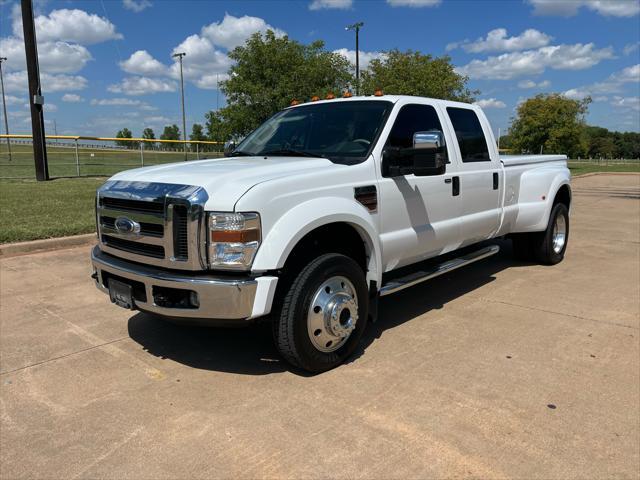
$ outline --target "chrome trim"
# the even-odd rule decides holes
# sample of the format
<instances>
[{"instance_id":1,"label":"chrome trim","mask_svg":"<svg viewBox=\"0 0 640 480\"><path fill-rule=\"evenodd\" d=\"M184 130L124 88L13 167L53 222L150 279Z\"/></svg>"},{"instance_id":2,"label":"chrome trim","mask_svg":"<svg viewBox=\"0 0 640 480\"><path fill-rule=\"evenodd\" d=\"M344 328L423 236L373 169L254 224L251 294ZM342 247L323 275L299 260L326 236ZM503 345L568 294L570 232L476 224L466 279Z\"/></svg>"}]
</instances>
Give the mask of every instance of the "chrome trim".
<instances>
[{"instance_id":1,"label":"chrome trim","mask_svg":"<svg viewBox=\"0 0 640 480\"><path fill-rule=\"evenodd\" d=\"M555 254L560 254L564 248L566 241L567 231L567 227L566 220L564 215L557 215L554 223L552 235L552 247Z\"/></svg>"},{"instance_id":2,"label":"chrome trim","mask_svg":"<svg viewBox=\"0 0 640 480\"><path fill-rule=\"evenodd\" d=\"M405 289L459 268L470 264L498 253L500 247L496 245L492 245L460 257L441 263L426 271L421 271L413 273L404 277L392 280L380 288L380 296L385 296Z\"/></svg>"},{"instance_id":3,"label":"chrome trim","mask_svg":"<svg viewBox=\"0 0 640 480\"><path fill-rule=\"evenodd\" d=\"M117 276L144 284L147 302L135 301L136 307L141 310L165 316L180 318L191 318L225 320L244 320L251 316L257 288L257 280L252 278L228 278L197 273L189 274L183 274L131 263L104 253L97 246L92 249L91 258L95 274L96 287L108 295L108 288L104 287L103 272L107 272ZM199 308L171 308L158 306L153 301L153 286L192 290L198 294Z\"/></svg>"},{"instance_id":4,"label":"chrome trim","mask_svg":"<svg viewBox=\"0 0 640 480\"><path fill-rule=\"evenodd\" d=\"M204 207L208 199L206 191L201 187L187 185L126 181L107 181L98 189L96 207L100 250L118 257L155 266L184 270L207 270L206 219ZM104 224L101 220L103 216L116 218L125 217L135 222L163 225L163 235L146 235L142 233L125 234ZM174 210L176 206L186 207L187 223L187 259L174 257L174 237L173 226ZM102 233L117 238L143 244L162 246L165 253L162 259L136 253L127 252L103 242ZM132 209L103 206L102 200L106 198L147 202L151 202L162 205L162 213L143 212Z\"/></svg>"}]
</instances>

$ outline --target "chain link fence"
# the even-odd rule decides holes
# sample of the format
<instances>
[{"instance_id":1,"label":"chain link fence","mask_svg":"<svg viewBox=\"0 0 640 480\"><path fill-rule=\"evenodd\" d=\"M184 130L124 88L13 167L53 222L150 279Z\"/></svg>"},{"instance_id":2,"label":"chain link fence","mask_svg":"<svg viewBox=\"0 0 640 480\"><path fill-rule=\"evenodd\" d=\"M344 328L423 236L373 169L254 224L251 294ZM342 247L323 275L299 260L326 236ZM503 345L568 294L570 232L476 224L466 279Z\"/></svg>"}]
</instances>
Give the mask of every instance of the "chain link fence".
<instances>
[{"instance_id":1,"label":"chain link fence","mask_svg":"<svg viewBox=\"0 0 640 480\"><path fill-rule=\"evenodd\" d=\"M71 177L110 176L120 171L139 167L183 161L190 161L211 158L217 158L223 155L223 142L164 140L151 140L138 138L126 139L118 139L106 137L60 136L47 136L46 141L50 178ZM31 135L0 135L0 179L35 179L35 168ZM185 155L184 146L185 142L187 147Z\"/></svg>"}]
</instances>

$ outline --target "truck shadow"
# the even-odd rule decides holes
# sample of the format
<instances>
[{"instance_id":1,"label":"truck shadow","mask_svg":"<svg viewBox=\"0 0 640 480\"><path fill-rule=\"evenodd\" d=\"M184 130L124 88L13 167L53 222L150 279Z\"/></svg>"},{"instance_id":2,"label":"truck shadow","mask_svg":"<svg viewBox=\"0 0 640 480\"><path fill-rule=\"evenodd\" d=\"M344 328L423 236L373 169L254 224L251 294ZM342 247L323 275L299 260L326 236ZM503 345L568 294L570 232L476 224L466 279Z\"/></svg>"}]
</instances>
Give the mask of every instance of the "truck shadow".
<instances>
[{"instance_id":1,"label":"truck shadow","mask_svg":"<svg viewBox=\"0 0 640 480\"><path fill-rule=\"evenodd\" d=\"M163 359L169 359L187 366L200 369L248 375L265 375L289 371L300 376L311 376L305 372L291 367L279 355L272 341L271 328L268 323L255 324L244 328L222 328L189 326L174 324L143 313L137 313L128 320L129 336L150 354ZM380 300L378 321L368 326L360 346L347 362L352 362L362 355L370 344L383 336L385 332L409 321L430 322L437 316L430 317L429 313L440 309L449 302L473 291L495 280L495 274L507 268L518 268L527 264L514 261L511 252L511 241L500 241L501 251L493 257L426 282Z\"/></svg>"}]
</instances>

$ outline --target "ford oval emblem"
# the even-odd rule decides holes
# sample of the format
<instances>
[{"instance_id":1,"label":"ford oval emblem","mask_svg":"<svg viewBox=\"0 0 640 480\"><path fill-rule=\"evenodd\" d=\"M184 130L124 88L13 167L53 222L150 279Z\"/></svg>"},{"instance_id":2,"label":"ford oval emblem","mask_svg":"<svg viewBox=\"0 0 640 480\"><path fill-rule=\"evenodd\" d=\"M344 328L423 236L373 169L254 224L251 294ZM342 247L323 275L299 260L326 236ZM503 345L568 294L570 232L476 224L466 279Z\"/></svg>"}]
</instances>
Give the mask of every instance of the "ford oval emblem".
<instances>
[{"instance_id":1,"label":"ford oval emblem","mask_svg":"<svg viewBox=\"0 0 640 480\"><path fill-rule=\"evenodd\" d=\"M126 217L118 217L115 221L115 229L121 234L128 234L132 235L139 234L141 228L139 223L132 220Z\"/></svg>"}]
</instances>

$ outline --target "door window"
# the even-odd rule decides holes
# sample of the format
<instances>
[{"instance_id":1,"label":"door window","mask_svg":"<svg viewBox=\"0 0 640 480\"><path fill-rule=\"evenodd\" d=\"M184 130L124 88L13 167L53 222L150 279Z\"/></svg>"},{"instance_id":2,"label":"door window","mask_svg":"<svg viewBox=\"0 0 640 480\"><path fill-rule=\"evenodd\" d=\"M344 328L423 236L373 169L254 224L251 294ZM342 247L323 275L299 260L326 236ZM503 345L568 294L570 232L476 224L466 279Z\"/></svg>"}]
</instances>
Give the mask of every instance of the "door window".
<instances>
[{"instance_id":1,"label":"door window","mask_svg":"<svg viewBox=\"0 0 640 480\"><path fill-rule=\"evenodd\" d=\"M409 148L413 147L413 137L416 132L435 130L442 131L442 127L434 107L428 105L410 104L402 107L396 119L387 141L387 146L401 148Z\"/></svg>"},{"instance_id":2,"label":"door window","mask_svg":"<svg viewBox=\"0 0 640 480\"><path fill-rule=\"evenodd\" d=\"M490 161L490 157L486 140L481 124L475 112L470 109L448 107L447 112L453 125L459 146L463 162L475 162Z\"/></svg>"}]
</instances>

